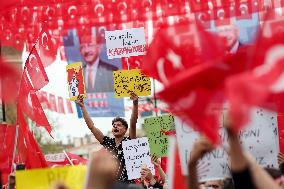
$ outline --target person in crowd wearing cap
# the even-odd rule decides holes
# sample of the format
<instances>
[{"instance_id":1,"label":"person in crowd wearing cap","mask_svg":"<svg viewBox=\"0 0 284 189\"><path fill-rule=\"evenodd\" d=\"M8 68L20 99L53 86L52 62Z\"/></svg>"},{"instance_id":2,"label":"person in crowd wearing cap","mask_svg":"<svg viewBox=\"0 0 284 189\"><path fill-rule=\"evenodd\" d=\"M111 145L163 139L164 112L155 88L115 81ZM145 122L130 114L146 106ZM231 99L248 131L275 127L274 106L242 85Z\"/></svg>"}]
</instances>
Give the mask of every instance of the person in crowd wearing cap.
<instances>
[{"instance_id":1,"label":"person in crowd wearing cap","mask_svg":"<svg viewBox=\"0 0 284 189\"><path fill-rule=\"evenodd\" d=\"M78 96L77 104L80 106L83 114L83 116L88 127L100 143L102 145L109 151L114 154L115 154L115 158L117 158L119 162L119 168L117 172L118 178L119 181L127 183L132 183L135 181L129 181L128 178L125 163L123 151L122 146L122 142L125 141L136 138L136 125L138 117L138 97L135 93L131 92L131 98L133 102L132 114L131 115L129 133L129 137L126 137L125 135L128 129L128 124L126 120L122 118L118 117L114 118L112 121L112 133L114 137L115 138L111 138L107 136L104 136L102 132L96 127L95 126L84 105L82 96Z\"/></svg>"},{"instance_id":2,"label":"person in crowd wearing cap","mask_svg":"<svg viewBox=\"0 0 284 189\"><path fill-rule=\"evenodd\" d=\"M101 50L102 48L102 44L98 44L93 36L84 36L80 38L80 52L82 57L83 63L83 70L85 82L86 90L87 93L100 92L112 92L114 91L113 80L113 71L119 70L117 69L119 68L115 66L103 61L100 57Z\"/></svg>"}]
</instances>

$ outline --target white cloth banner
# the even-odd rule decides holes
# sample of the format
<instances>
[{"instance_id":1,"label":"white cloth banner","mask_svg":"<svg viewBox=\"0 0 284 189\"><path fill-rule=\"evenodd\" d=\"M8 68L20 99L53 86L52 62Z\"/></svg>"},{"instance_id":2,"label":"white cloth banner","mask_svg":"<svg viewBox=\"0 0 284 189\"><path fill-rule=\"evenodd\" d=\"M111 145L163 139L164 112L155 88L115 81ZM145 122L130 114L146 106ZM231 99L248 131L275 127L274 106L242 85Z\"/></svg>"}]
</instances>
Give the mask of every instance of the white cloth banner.
<instances>
[{"instance_id":1,"label":"white cloth banner","mask_svg":"<svg viewBox=\"0 0 284 189\"><path fill-rule=\"evenodd\" d=\"M147 54L146 53L146 43L144 29L143 27L139 28L135 28L122 30L109 31L105 31L105 35L108 59L109 59L134 56L143 55Z\"/></svg>"},{"instance_id":2,"label":"white cloth banner","mask_svg":"<svg viewBox=\"0 0 284 189\"><path fill-rule=\"evenodd\" d=\"M152 174L155 174L154 167L155 166L151 163L150 150L149 145L147 137L143 137L141 138L140 138L124 141L122 143L123 150L126 167L128 178L129 180L139 178L141 177L140 171L141 169L141 165L145 165L151 170Z\"/></svg>"},{"instance_id":3,"label":"white cloth banner","mask_svg":"<svg viewBox=\"0 0 284 189\"><path fill-rule=\"evenodd\" d=\"M240 131L240 139L242 144L247 151L255 157L258 164L264 167L277 167L277 155L279 151L278 137L277 120L277 113L276 113L261 109L254 109L251 114L251 121L246 128ZM223 144L211 153L205 155L198 163L198 172L200 181L213 180L230 177L230 172L228 164L228 156L223 146L227 146L228 136L224 128L220 128L219 135ZM187 168L186 164L194 143L199 137L199 133L195 131L186 125L180 119L175 119L177 137L179 148L179 153L181 158L183 175L187 175Z\"/></svg>"}]
</instances>

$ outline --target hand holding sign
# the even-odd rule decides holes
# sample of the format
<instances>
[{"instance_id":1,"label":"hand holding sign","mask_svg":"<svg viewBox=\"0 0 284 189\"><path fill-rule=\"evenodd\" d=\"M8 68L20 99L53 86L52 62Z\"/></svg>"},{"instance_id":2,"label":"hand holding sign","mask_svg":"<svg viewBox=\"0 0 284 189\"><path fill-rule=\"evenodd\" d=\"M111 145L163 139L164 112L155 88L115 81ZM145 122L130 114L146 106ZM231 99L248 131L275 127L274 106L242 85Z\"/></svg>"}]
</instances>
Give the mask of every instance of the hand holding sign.
<instances>
[{"instance_id":1,"label":"hand holding sign","mask_svg":"<svg viewBox=\"0 0 284 189\"><path fill-rule=\"evenodd\" d=\"M75 101L81 108L84 107L83 95L78 95L77 100Z\"/></svg>"},{"instance_id":2,"label":"hand holding sign","mask_svg":"<svg viewBox=\"0 0 284 189\"><path fill-rule=\"evenodd\" d=\"M192 149L189 164L192 163L197 163L198 160L202 158L205 154L211 152L214 148L213 144L205 137L200 137L194 144L193 148Z\"/></svg>"}]
</instances>

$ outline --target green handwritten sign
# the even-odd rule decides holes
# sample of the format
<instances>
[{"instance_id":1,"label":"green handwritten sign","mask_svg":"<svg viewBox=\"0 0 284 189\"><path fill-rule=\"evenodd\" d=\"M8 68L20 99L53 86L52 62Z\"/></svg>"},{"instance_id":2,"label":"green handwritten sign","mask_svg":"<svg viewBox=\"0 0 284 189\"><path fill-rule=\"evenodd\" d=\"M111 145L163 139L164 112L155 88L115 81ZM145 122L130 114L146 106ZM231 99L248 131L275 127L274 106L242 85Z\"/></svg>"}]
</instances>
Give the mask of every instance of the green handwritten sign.
<instances>
[{"instance_id":1,"label":"green handwritten sign","mask_svg":"<svg viewBox=\"0 0 284 189\"><path fill-rule=\"evenodd\" d=\"M149 118L145 119L145 129L148 139L149 139L150 149L151 154L154 154L159 157L167 156L168 146L168 136L163 132L168 131L175 129L174 124L174 117L170 115L164 115L162 116Z\"/></svg>"}]
</instances>

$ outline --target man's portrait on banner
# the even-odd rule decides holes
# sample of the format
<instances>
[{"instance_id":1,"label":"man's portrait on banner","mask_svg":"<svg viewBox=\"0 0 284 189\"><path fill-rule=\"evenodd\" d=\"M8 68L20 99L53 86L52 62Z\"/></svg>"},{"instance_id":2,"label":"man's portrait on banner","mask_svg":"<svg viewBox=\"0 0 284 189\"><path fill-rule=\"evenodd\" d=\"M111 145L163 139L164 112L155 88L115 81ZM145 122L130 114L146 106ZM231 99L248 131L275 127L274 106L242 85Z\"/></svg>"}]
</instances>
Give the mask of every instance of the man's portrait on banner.
<instances>
[{"instance_id":1,"label":"man's portrait on banner","mask_svg":"<svg viewBox=\"0 0 284 189\"><path fill-rule=\"evenodd\" d=\"M99 44L94 36L84 36L80 37L80 51L82 59L83 65L83 71L85 79L85 82L87 93L100 92L111 92L114 90L113 83L113 71L119 70L117 69L119 68L106 62L100 58L100 54L102 51L103 44Z\"/></svg>"}]
</instances>

